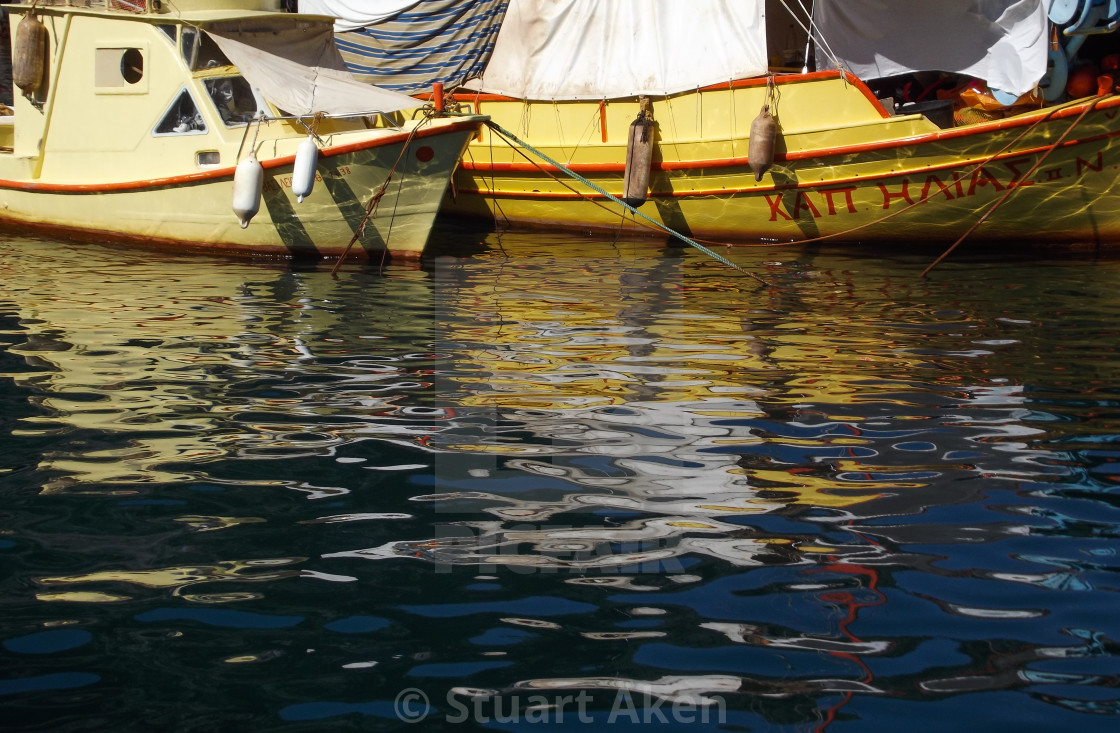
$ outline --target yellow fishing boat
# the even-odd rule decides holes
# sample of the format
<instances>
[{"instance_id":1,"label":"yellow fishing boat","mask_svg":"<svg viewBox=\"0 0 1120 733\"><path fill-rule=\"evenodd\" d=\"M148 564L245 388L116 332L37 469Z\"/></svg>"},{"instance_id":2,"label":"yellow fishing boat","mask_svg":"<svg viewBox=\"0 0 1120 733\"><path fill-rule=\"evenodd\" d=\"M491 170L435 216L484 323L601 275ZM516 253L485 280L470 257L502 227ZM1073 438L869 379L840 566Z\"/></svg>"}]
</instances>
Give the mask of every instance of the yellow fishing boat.
<instances>
[{"instance_id":1,"label":"yellow fishing boat","mask_svg":"<svg viewBox=\"0 0 1120 733\"><path fill-rule=\"evenodd\" d=\"M1100 244L1120 239L1120 147L1120 97L1113 96L1117 60L1112 31L1120 22L1116 0L949 0L921 3L869 0L695 0L478 0L473 3L497 31L475 34L481 49L477 60L442 69L443 106L489 116L493 123L470 143L444 210L505 226L674 232L701 242L923 242L949 244L966 237L990 241ZM397 13L361 16L338 0L305 0L300 6L335 16L341 54L358 78L383 83L374 64L378 48L399 48L415 42L400 34L401 23L439 22L452 4L444 0L401 0ZM415 62L395 79L385 70L386 85L441 102L439 91L421 91ZM468 18L454 18L461 31Z\"/></svg>"},{"instance_id":2,"label":"yellow fishing boat","mask_svg":"<svg viewBox=\"0 0 1120 733\"><path fill-rule=\"evenodd\" d=\"M87 239L265 256L420 255L452 172L470 138L480 129L482 117L435 118L416 114L417 99L356 82L346 70L332 38L331 19L282 12L279 0L37 0L4 6L9 17L14 93L0 117L0 224Z\"/></svg>"}]
</instances>

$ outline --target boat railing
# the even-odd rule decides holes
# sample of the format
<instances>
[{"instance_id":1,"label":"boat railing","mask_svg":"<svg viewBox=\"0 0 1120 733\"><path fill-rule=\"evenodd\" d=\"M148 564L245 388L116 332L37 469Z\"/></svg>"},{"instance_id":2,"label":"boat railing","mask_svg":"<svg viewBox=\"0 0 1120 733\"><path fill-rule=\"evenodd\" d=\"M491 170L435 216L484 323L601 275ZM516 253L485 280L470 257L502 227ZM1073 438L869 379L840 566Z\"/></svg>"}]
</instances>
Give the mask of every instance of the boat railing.
<instances>
[{"instance_id":1,"label":"boat railing","mask_svg":"<svg viewBox=\"0 0 1120 733\"><path fill-rule=\"evenodd\" d=\"M156 14L188 10L254 10L275 12L286 6L279 0L252 0L248 2L235 2L231 0L177 0L173 2L169 0L19 0L18 5L22 7L34 7L43 8L50 7L130 14Z\"/></svg>"},{"instance_id":2,"label":"boat railing","mask_svg":"<svg viewBox=\"0 0 1120 733\"><path fill-rule=\"evenodd\" d=\"M162 0L38 0L34 2L30 0L22 0L21 5L33 5L37 7L71 7L83 9L102 10L140 14L145 14L151 12L158 12L162 7Z\"/></svg>"}]
</instances>

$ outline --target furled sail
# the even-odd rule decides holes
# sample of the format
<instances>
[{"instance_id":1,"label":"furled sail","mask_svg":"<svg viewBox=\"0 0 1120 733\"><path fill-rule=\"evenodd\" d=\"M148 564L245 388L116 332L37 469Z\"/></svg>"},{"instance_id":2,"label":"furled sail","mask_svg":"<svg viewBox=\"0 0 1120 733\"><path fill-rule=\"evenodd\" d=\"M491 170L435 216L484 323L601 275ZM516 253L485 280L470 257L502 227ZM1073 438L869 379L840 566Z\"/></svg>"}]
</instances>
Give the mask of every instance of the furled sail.
<instances>
[{"instance_id":1,"label":"furled sail","mask_svg":"<svg viewBox=\"0 0 1120 733\"><path fill-rule=\"evenodd\" d=\"M467 83L471 88L526 99L602 99L647 94L667 94L732 80L763 75L768 71L764 20L764 0L526 0L511 0L491 58L480 80Z\"/></svg>"},{"instance_id":2,"label":"furled sail","mask_svg":"<svg viewBox=\"0 0 1120 733\"><path fill-rule=\"evenodd\" d=\"M1043 0L938 0L931 2L884 0L814 0L814 18L818 38L817 69L833 68L836 60L862 79L876 79L917 71L940 71L958 73L986 80L990 87L1018 96L1033 90L1046 72L1048 48L1047 3Z\"/></svg>"},{"instance_id":3,"label":"furled sail","mask_svg":"<svg viewBox=\"0 0 1120 733\"><path fill-rule=\"evenodd\" d=\"M331 114L364 114L411 109L421 105L415 98L358 81L350 74L335 45L332 25L328 22L302 23L297 27L238 22L207 24L205 30L246 79L270 102L288 113L305 115L320 112Z\"/></svg>"},{"instance_id":4,"label":"furled sail","mask_svg":"<svg viewBox=\"0 0 1120 733\"><path fill-rule=\"evenodd\" d=\"M334 16L338 48L351 73L359 80L404 93L413 93L429 90L436 81L451 88L480 75L492 52L509 0L302 0L299 12Z\"/></svg>"}]
</instances>

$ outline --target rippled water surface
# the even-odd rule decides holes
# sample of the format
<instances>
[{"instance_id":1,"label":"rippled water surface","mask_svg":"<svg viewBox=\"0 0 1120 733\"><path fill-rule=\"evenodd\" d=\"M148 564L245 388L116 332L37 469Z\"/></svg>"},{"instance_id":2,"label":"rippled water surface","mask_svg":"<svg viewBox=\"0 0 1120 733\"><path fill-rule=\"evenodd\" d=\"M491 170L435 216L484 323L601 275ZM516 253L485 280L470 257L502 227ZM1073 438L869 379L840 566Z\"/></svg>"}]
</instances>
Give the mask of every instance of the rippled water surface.
<instances>
[{"instance_id":1,"label":"rippled water surface","mask_svg":"<svg viewBox=\"0 0 1120 733\"><path fill-rule=\"evenodd\" d=\"M958 255L919 279L931 257L780 250L727 252L762 283L691 250L543 235L487 235L470 258L440 257L418 268L348 266L340 272L14 239L0 240L0 728L46 731L586 730L660 725L668 729L781 731L1114 730L1120 721L1120 544L1120 262Z\"/></svg>"}]
</instances>

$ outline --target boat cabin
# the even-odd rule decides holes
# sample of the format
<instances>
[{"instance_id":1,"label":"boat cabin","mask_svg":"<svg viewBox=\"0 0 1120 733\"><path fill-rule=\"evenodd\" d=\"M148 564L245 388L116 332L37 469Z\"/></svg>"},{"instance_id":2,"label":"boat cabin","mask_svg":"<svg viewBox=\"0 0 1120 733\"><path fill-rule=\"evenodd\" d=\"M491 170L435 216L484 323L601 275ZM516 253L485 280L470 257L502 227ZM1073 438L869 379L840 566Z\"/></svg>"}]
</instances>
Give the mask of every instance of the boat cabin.
<instances>
[{"instance_id":1,"label":"boat cabin","mask_svg":"<svg viewBox=\"0 0 1120 733\"><path fill-rule=\"evenodd\" d=\"M0 130L0 178L45 178L55 181L88 180L92 167L99 166L101 182L126 181L185 173L234 164L250 122L263 116L284 118L289 113L268 103L230 60L214 37L228 31L303 33L310 37L330 24L328 20L285 13L278 0L188 0L165 4L158 0L39 0L34 6L26 3L3 5L11 52L3 55L18 66L30 51L21 48L20 23L37 22L42 29L41 78L25 89L13 82L10 68L3 89ZM292 119L272 122L255 130L261 139L291 134L298 123ZM322 130L359 129L377 124L375 120L322 120Z\"/></svg>"}]
</instances>

